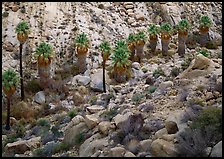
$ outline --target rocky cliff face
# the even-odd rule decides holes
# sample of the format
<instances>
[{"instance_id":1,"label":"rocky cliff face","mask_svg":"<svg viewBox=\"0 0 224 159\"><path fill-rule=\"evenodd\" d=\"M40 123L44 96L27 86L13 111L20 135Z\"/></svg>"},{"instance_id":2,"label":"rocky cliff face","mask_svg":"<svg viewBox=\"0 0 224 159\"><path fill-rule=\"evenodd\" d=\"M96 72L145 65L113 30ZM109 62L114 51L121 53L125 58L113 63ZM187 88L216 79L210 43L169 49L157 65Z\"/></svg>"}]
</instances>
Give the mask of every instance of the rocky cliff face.
<instances>
[{"instance_id":1,"label":"rocky cliff face","mask_svg":"<svg viewBox=\"0 0 224 159\"><path fill-rule=\"evenodd\" d=\"M176 156L180 155L180 151L176 148L177 139L200 110L209 107L215 107L222 108L222 2L95 2L3 2L2 7L2 71L11 68L19 72L19 43L16 37L15 28L22 19L30 24L31 32L27 41L23 47L23 65L26 98L24 104L19 103L20 90L18 87L12 103L13 111L18 106L25 112L32 112L33 116L25 118L29 124L23 124L25 131L22 135L10 143L8 137L18 131L18 126L22 123L21 119L25 113L20 114L21 118L17 118L12 114L11 121L13 129L9 132L3 132L5 156L101 156L124 157ZM119 84L113 82L108 76L111 65L111 59L107 60L106 73L107 93L101 93L102 87L102 69L101 65L102 59L99 46L102 40L106 39L114 46L115 41L119 39L126 39L130 33L135 33L142 29L147 35L147 28L149 23L161 24L166 21L174 26L183 18L187 19L192 26L188 39L185 58L180 58L177 53L177 34L173 34L169 49L169 57L162 57L161 52L161 39L159 39L156 54L151 54L147 40L144 50L144 57L141 63L133 62L131 67L132 73L130 80L125 83ZM37 79L37 60L35 56L35 49L42 40L53 45L54 57L52 68L54 79L52 86L55 89L47 89L43 91L29 81ZM77 59L74 44L75 36L84 31L92 42L87 57L87 71L82 75L76 75L74 65ZM216 46L211 48L206 48L209 54L209 58L196 54L201 48L197 41L199 18L202 14L207 15L212 19L213 25L210 29L209 36ZM42 118L50 122L46 125L29 121L27 118L35 120ZM207 157L213 148L207 145L206 149ZM65 145L70 145L67 149ZM4 105L5 97L2 102Z\"/></svg>"}]
</instances>

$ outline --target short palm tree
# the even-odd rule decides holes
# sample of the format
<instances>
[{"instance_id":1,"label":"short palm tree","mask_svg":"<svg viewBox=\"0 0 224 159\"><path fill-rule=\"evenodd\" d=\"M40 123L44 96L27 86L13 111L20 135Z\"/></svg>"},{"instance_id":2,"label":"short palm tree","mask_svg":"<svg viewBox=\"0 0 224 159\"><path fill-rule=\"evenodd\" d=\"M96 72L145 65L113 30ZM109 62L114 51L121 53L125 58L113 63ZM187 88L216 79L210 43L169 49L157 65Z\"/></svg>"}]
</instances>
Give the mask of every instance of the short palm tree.
<instances>
[{"instance_id":1,"label":"short palm tree","mask_svg":"<svg viewBox=\"0 0 224 159\"><path fill-rule=\"evenodd\" d=\"M199 23L201 24L199 24L200 38L200 42L201 46L206 46L206 45L208 42L208 35L209 29L212 25L212 23L211 19L207 16L201 16Z\"/></svg>"},{"instance_id":2,"label":"short palm tree","mask_svg":"<svg viewBox=\"0 0 224 159\"><path fill-rule=\"evenodd\" d=\"M112 57L112 62L114 66L114 77L117 82L123 82L127 80L127 72L128 68L130 65L129 55L129 51L128 46L124 40L118 40L115 45L115 49L113 54Z\"/></svg>"},{"instance_id":3,"label":"short palm tree","mask_svg":"<svg viewBox=\"0 0 224 159\"><path fill-rule=\"evenodd\" d=\"M140 32L136 34L136 53L139 64L140 63L143 55L143 51L146 40L146 37L143 31L140 31Z\"/></svg>"},{"instance_id":4,"label":"short palm tree","mask_svg":"<svg viewBox=\"0 0 224 159\"><path fill-rule=\"evenodd\" d=\"M86 34L85 33L81 33L76 37L75 42L76 48L78 60L79 72L80 73L84 73L87 69L86 58L88 50L88 49L90 45L89 39L88 39Z\"/></svg>"},{"instance_id":5,"label":"short palm tree","mask_svg":"<svg viewBox=\"0 0 224 159\"><path fill-rule=\"evenodd\" d=\"M16 88L19 82L19 75L18 77L17 73L10 69L6 70L3 74L2 77L3 83L2 81L3 87L3 92L6 94L7 98L7 104L8 102L7 109L7 117L6 126L6 130L9 130L10 128L10 99L12 95L13 95L16 90Z\"/></svg>"},{"instance_id":6,"label":"short palm tree","mask_svg":"<svg viewBox=\"0 0 224 159\"><path fill-rule=\"evenodd\" d=\"M106 92L106 88L105 77L105 66L106 62L108 59L109 58L111 49L110 44L108 41L103 41L100 45L99 47L101 51L103 59L102 65L103 67L103 86L104 92Z\"/></svg>"},{"instance_id":7,"label":"short palm tree","mask_svg":"<svg viewBox=\"0 0 224 159\"><path fill-rule=\"evenodd\" d=\"M149 34L150 46L152 52L155 52L158 39L158 36L160 32L160 27L154 24L151 24L149 25L147 30Z\"/></svg>"},{"instance_id":8,"label":"short palm tree","mask_svg":"<svg viewBox=\"0 0 224 159\"><path fill-rule=\"evenodd\" d=\"M17 39L19 40L20 44L20 75L21 79L20 77L21 83L21 100L25 99L24 98L24 94L23 79L22 63L22 49L23 45L28 38L28 34L30 33L30 28L27 22L23 21L21 21L16 27Z\"/></svg>"},{"instance_id":9,"label":"short palm tree","mask_svg":"<svg viewBox=\"0 0 224 159\"><path fill-rule=\"evenodd\" d=\"M136 35L132 33L130 34L129 35L127 40L128 46L128 47L131 53L130 58L131 61L134 61L136 46Z\"/></svg>"},{"instance_id":10,"label":"short palm tree","mask_svg":"<svg viewBox=\"0 0 224 159\"><path fill-rule=\"evenodd\" d=\"M178 52L179 56L183 57L185 53L185 43L187 39L188 33L190 29L190 25L188 21L185 19L184 19L180 21L177 26L178 34Z\"/></svg>"},{"instance_id":11,"label":"short palm tree","mask_svg":"<svg viewBox=\"0 0 224 159\"><path fill-rule=\"evenodd\" d=\"M43 86L47 86L47 81L50 76L50 65L52 61L53 57L52 55L53 53L53 49L51 45L45 42L41 42L37 48L36 47L36 52L38 64L38 73L40 77L41 85Z\"/></svg>"},{"instance_id":12,"label":"short palm tree","mask_svg":"<svg viewBox=\"0 0 224 159\"><path fill-rule=\"evenodd\" d=\"M171 38L173 31L173 26L172 28L171 24L167 23L163 23L160 27L161 35L162 49L162 53L165 57L168 53L168 46L171 40Z\"/></svg>"}]
</instances>

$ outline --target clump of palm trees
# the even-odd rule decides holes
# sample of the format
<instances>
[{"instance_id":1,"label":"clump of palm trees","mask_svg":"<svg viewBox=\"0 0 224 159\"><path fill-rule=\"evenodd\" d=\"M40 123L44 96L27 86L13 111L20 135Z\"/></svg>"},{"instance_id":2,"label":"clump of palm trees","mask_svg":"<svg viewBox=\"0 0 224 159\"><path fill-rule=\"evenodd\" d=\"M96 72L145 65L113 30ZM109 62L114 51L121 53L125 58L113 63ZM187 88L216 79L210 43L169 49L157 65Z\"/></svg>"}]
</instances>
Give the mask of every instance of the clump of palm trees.
<instances>
[{"instance_id":1,"label":"clump of palm trees","mask_svg":"<svg viewBox=\"0 0 224 159\"><path fill-rule=\"evenodd\" d=\"M87 36L87 34L86 34L82 32L83 33L81 33L76 37L75 42L77 55L78 61L79 73L84 73L87 69L86 59L88 50L90 46L90 42Z\"/></svg>"},{"instance_id":2,"label":"clump of palm trees","mask_svg":"<svg viewBox=\"0 0 224 159\"><path fill-rule=\"evenodd\" d=\"M20 44L20 75L21 79L20 77L21 82L20 80L21 86L21 100L25 99L24 98L24 93L23 78L22 62L22 49L23 45L26 41L28 39L28 35L30 32L30 28L27 22L25 21L21 21L16 27L17 39L19 40Z\"/></svg>"},{"instance_id":3,"label":"clump of palm trees","mask_svg":"<svg viewBox=\"0 0 224 159\"><path fill-rule=\"evenodd\" d=\"M16 72L11 69L9 69L5 71L2 76L3 91L6 96L7 100L7 118L6 125L5 129L8 130L10 130L10 104L11 96L15 93L17 85L18 85L20 77L19 79L19 77Z\"/></svg>"}]
</instances>

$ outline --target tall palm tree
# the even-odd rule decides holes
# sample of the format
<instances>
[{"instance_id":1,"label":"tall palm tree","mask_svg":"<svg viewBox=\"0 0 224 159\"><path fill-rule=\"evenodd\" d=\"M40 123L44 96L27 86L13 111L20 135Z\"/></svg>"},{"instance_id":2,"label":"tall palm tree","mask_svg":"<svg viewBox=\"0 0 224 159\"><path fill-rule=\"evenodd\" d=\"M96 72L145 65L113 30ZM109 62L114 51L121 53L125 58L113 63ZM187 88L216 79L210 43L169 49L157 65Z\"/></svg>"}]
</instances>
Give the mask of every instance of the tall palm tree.
<instances>
[{"instance_id":1,"label":"tall palm tree","mask_svg":"<svg viewBox=\"0 0 224 159\"><path fill-rule=\"evenodd\" d=\"M84 73L87 69L86 58L87 54L90 44L89 39L88 39L86 34L85 33L81 33L76 37L75 42L76 48L78 60L79 73Z\"/></svg>"},{"instance_id":2,"label":"tall palm tree","mask_svg":"<svg viewBox=\"0 0 224 159\"><path fill-rule=\"evenodd\" d=\"M124 40L118 40L115 45L114 53L112 55L112 61L114 68L114 77L117 82L123 82L127 80L127 71L130 64L130 60L128 59L130 55L129 56L129 51L128 46Z\"/></svg>"},{"instance_id":3,"label":"tall palm tree","mask_svg":"<svg viewBox=\"0 0 224 159\"><path fill-rule=\"evenodd\" d=\"M161 35L162 49L162 53L165 57L168 53L168 46L171 40L172 33L173 31L173 26L172 28L171 24L167 23L163 23L160 27Z\"/></svg>"},{"instance_id":4,"label":"tall palm tree","mask_svg":"<svg viewBox=\"0 0 224 159\"><path fill-rule=\"evenodd\" d=\"M149 34L150 46L152 52L155 52L157 44L158 39L158 35L160 32L160 27L154 24L151 24L149 25L147 30Z\"/></svg>"},{"instance_id":5,"label":"tall palm tree","mask_svg":"<svg viewBox=\"0 0 224 159\"><path fill-rule=\"evenodd\" d=\"M131 35L130 33L127 40L128 46L128 47L131 53L130 58L131 61L134 61L136 46L136 35L131 33Z\"/></svg>"},{"instance_id":6,"label":"tall palm tree","mask_svg":"<svg viewBox=\"0 0 224 159\"><path fill-rule=\"evenodd\" d=\"M106 94L106 89L105 74L105 66L106 62L108 59L109 58L111 49L110 44L108 41L103 41L100 45L99 47L101 51L103 59L102 65L103 67L103 89Z\"/></svg>"},{"instance_id":7,"label":"tall palm tree","mask_svg":"<svg viewBox=\"0 0 224 159\"><path fill-rule=\"evenodd\" d=\"M190 29L190 25L188 21L185 19L184 19L180 21L179 22L177 26L178 34L178 53L180 57L183 57L185 53L185 44L187 39L188 33Z\"/></svg>"},{"instance_id":8,"label":"tall palm tree","mask_svg":"<svg viewBox=\"0 0 224 159\"><path fill-rule=\"evenodd\" d=\"M143 55L143 51L146 40L146 37L143 31L140 31L140 32L136 34L136 42L137 40L136 45L136 53L138 61L140 64Z\"/></svg>"},{"instance_id":9,"label":"tall palm tree","mask_svg":"<svg viewBox=\"0 0 224 159\"><path fill-rule=\"evenodd\" d=\"M3 74L2 77L3 83L2 81L3 87L3 92L6 94L7 98L7 118L6 125L5 129L8 130L10 130L10 101L11 97L14 93L16 90L16 88L19 82L19 75L18 77L17 73L10 69L6 70Z\"/></svg>"},{"instance_id":10,"label":"tall palm tree","mask_svg":"<svg viewBox=\"0 0 224 159\"><path fill-rule=\"evenodd\" d=\"M200 36L200 42L201 46L206 46L206 45L208 42L208 35L209 29L212 25L212 23L211 19L207 16L201 16L200 19L199 24L200 22L199 26Z\"/></svg>"},{"instance_id":11,"label":"tall palm tree","mask_svg":"<svg viewBox=\"0 0 224 159\"><path fill-rule=\"evenodd\" d=\"M23 45L26 41L28 39L28 35L30 32L30 28L27 22L23 21L21 21L16 27L17 39L19 40L20 44L20 75L21 79L20 77L21 82L20 80L21 84L21 100L25 99L24 98L24 94L23 79L22 63L22 49Z\"/></svg>"},{"instance_id":12,"label":"tall palm tree","mask_svg":"<svg viewBox=\"0 0 224 159\"><path fill-rule=\"evenodd\" d=\"M47 43L43 42L41 42L36 49L36 54L38 58L37 57L38 65L38 73L40 78L40 82L43 87L47 87L48 86L48 82L50 75L50 65L52 61L53 57L52 55L53 53L53 49L51 45Z\"/></svg>"}]
</instances>

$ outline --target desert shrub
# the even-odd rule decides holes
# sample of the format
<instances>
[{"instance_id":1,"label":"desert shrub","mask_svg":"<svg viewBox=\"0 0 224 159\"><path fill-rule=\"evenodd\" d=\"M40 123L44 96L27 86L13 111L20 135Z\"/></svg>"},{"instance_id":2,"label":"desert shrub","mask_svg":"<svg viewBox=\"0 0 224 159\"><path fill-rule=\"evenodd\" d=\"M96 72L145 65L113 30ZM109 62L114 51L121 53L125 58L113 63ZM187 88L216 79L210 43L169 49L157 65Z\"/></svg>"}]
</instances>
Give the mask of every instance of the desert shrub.
<instances>
[{"instance_id":1,"label":"desert shrub","mask_svg":"<svg viewBox=\"0 0 224 159\"><path fill-rule=\"evenodd\" d=\"M95 95L91 97L89 101L89 104L94 105L96 104L97 100L97 95L96 97Z\"/></svg>"},{"instance_id":2,"label":"desert shrub","mask_svg":"<svg viewBox=\"0 0 224 159\"><path fill-rule=\"evenodd\" d=\"M157 88L156 86L152 86L148 88L146 92L147 93L149 94L154 93Z\"/></svg>"},{"instance_id":3,"label":"desert shrub","mask_svg":"<svg viewBox=\"0 0 224 159\"><path fill-rule=\"evenodd\" d=\"M19 124L18 124L16 128L16 132L17 136L18 137L22 138L25 134L26 130L24 126L25 125Z\"/></svg>"},{"instance_id":4,"label":"desert shrub","mask_svg":"<svg viewBox=\"0 0 224 159\"><path fill-rule=\"evenodd\" d=\"M74 118L77 114L77 111L76 110L72 110L68 112L68 117L69 115L70 119Z\"/></svg>"},{"instance_id":5,"label":"desert shrub","mask_svg":"<svg viewBox=\"0 0 224 159\"><path fill-rule=\"evenodd\" d=\"M144 96L144 94L140 93L135 93L135 95L134 93L131 100L133 101L131 102L135 102L133 103L138 104L142 101L142 99Z\"/></svg>"},{"instance_id":6,"label":"desert shrub","mask_svg":"<svg viewBox=\"0 0 224 159\"><path fill-rule=\"evenodd\" d=\"M42 126L50 127L50 124L48 119L41 118L41 120L40 118L37 122L37 125Z\"/></svg>"},{"instance_id":7,"label":"desert shrub","mask_svg":"<svg viewBox=\"0 0 224 159\"><path fill-rule=\"evenodd\" d=\"M153 76L153 77L158 78L160 76L165 76L165 74L161 67L158 67L155 71L154 69Z\"/></svg>"},{"instance_id":8,"label":"desert shrub","mask_svg":"<svg viewBox=\"0 0 224 159\"><path fill-rule=\"evenodd\" d=\"M25 87L25 89L27 92L31 91L32 93L36 93L43 90L39 84L36 80L30 80L32 81L28 81Z\"/></svg>"},{"instance_id":9,"label":"desert shrub","mask_svg":"<svg viewBox=\"0 0 224 159\"><path fill-rule=\"evenodd\" d=\"M117 108L113 108L108 110L107 110L100 115L102 117L106 120L107 120L111 121L113 117L115 117L118 113Z\"/></svg>"},{"instance_id":10,"label":"desert shrub","mask_svg":"<svg viewBox=\"0 0 224 159\"><path fill-rule=\"evenodd\" d=\"M33 157L51 157L53 153L54 147L55 147L59 144L54 142L49 142L49 143L40 148L35 149L33 152Z\"/></svg>"},{"instance_id":11,"label":"desert shrub","mask_svg":"<svg viewBox=\"0 0 224 159\"><path fill-rule=\"evenodd\" d=\"M205 103L203 99L199 98L193 98L188 102L192 105L195 104L203 106L205 106Z\"/></svg>"},{"instance_id":12,"label":"desert shrub","mask_svg":"<svg viewBox=\"0 0 224 159\"><path fill-rule=\"evenodd\" d=\"M80 145L84 142L85 138L84 134L85 133L81 132L76 136L75 140L75 144L78 145Z\"/></svg>"},{"instance_id":13,"label":"desert shrub","mask_svg":"<svg viewBox=\"0 0 224 159\"><path fill-rule=\"evenodd\" d=\"M172 68L172 69L170 73L170 77L171 76L175 77L179 75L180 71L180 68L176 67Z\"/></svg>"},{"instance_id":14,"label":"desert shrub","mask_svg":"<svg viewBox=\"0 0 224 159\"><path fill-rule=\"evenodd\" d=\"M181 64L182 69L184 70L188 68L192 60L193 59L189 57L185 59Z\"/></svg>"},{"instance_id":15,"label":"desert shrub","mask_svg":"<svg viewBox=\"0 0 224 159\"><path fill-rule=\"evenodd\" d=\"M206 57L209 57L209 54L207 50L202 50L198 51L198 54L201 54Z\"/></svg>"},{"instance_id":16,"label":"desert shrub","mask_svg":"<svg viewBox=\"0 0 224 159\"><path fill-rule=\"evenodd\" d=\"M52 153L55 154L56 153L60 153L66 151L68 151L70 147L69 146L68 144L62 142L58 144L53 148L52 152L53 151Z\"/></svg>"}]
</instances>

